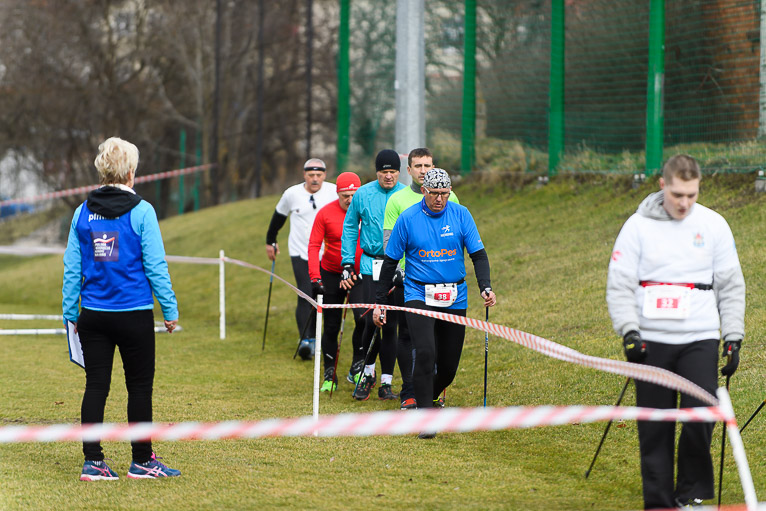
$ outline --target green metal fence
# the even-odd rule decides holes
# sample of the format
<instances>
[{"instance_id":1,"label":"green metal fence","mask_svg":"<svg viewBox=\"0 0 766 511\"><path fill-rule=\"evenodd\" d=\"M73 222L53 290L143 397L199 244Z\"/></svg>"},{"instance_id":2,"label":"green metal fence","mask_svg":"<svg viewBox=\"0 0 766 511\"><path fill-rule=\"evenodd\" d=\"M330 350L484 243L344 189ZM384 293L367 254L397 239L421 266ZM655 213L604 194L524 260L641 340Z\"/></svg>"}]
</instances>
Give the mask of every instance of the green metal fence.
<instances>
[{"instance_id":1,"label":"green metal fence","mask_svg":"<svg viewBox=\"0 0 766 511\"><path fill-rule=\"evenodd\" d=\"M537 172L653 172L669 154L682 151L698 157L706 171L747 171L760 167L763 145L759 141L759 91L761 48L761 0L521 0L430 0L426 2L427 116L427 139L441 165L453 170L483 170L502 155L500 168L488 170ZM378 113L379 123L366 148L389 146L393 143L393 122L383 111ZM393 104L393 76L374 86L382 99L377 105ZM472 67L463 60L475 29L475 78L463 74ZM351 103L351 132L364 133L365 116L355 117L362 105ZM372 85L359 83L366 76L354 71L354 35L352 31L351 89ZM466 116L471 84L476 84L474 125ZM364 8L353 2L351 18L363 15ZM475 4L475 27L468 15ZM473 133L476 145L467 148ZM393 58L394 44L386 48Z\"/></svg>"}]
</instances>

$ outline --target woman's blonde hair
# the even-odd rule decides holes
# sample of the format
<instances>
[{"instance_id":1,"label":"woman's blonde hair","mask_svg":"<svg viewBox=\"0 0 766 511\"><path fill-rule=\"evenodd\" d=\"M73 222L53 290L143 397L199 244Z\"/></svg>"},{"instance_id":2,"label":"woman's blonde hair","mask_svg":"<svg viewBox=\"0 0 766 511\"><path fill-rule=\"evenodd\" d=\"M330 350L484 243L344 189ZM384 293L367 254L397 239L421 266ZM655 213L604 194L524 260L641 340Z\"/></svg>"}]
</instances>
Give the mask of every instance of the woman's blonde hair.
<instances>
[{"instance_id":1,"label":"woman's blonde hair","mask_svg":"<svg viewBox=\"0 0 766 511\"><path fill-rule=\"evenodd\" d=\"M131 171L135 171L137 167L139 159L139 151L135 145L117 137L111 137L100 144L98 148L99 153L94 162L96 168L99 174L101 184L127 184Z\"/></svg>"}]
</instances>

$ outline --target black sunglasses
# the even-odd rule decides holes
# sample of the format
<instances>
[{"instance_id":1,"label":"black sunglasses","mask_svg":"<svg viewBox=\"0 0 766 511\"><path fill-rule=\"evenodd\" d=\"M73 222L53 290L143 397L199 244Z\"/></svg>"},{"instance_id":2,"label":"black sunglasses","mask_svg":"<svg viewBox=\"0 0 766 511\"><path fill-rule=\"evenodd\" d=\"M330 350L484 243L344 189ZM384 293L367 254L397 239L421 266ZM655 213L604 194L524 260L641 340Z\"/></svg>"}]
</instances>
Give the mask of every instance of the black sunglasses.
<instances>
[{"instance_id":1,"label":"black sunglasses","mask_svg":"<svg viewBox=\"0 0 766 511\"><path fill-rule=\"evenodd\" d=\"M317 209L316 203L312 193L309 199L309 200L313 207L313 209Z\"/></svg>"}]
</instances>

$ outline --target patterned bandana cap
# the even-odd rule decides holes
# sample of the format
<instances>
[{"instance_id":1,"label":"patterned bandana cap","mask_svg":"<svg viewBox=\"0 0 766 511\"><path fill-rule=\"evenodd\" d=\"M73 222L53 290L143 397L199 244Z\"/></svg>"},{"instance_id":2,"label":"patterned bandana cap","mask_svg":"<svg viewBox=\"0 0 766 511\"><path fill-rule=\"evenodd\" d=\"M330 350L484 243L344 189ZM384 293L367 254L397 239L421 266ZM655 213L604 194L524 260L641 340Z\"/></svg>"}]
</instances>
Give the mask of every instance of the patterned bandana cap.
<instances>
[{"instance_id":1,"label":"patterned bandana cap","mask_svg":"<svg viewBox=\"0 0 766 511\"><path fill-rule=\"evenodd\" d=\"M446 189L451 187L451 180L449 174L444 170L440 168L431 168L426 174L422 186L429 189Z\"/></svg>"}]
</instances>

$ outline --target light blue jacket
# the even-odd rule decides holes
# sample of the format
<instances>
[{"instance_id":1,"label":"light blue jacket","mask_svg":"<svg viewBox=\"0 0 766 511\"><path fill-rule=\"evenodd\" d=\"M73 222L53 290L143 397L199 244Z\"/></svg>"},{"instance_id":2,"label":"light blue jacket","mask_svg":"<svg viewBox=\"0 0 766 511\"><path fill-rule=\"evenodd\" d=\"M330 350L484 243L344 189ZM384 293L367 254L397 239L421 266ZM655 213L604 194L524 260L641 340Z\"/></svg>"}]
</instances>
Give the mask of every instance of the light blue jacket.
<instances>
[{"instance_id":1,"label":"light blue jacket","mask_svg":"<svg viewBox=\"0 0 766 511\"><path fill-rule=\"evenodd\" d=\"M361 221L361 247L364 253L360 263L360 274L367 275L372 275L372 261L374 257L382 258L384 254L383 225L386 205L390 197L396 192L402 189L406 186L398 182L390 191L382 188L376 180L362 186L354 195L344 220L341 251L342 264L354 264L357 241L359 234L359 226Z\"/></svg>"}]
</instances>

